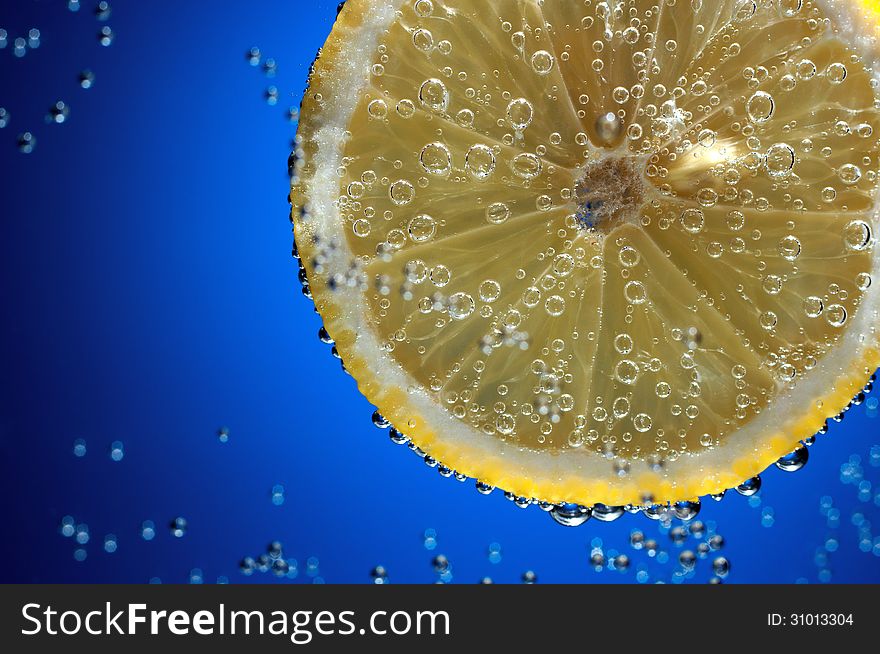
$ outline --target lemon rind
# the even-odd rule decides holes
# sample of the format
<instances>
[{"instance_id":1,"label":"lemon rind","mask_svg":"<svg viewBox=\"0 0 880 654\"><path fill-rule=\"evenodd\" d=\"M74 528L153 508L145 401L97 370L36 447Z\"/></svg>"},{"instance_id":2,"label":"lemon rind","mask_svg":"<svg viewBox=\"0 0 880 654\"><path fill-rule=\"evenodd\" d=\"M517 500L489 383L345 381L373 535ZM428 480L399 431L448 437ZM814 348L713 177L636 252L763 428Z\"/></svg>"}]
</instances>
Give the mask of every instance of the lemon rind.
<instances>
[{"instance_id":1,"label":"lemon rind","mask_svg":"<svg viewBox=\"0 0 880 654\"><path fill-rule=\"evenodd\" d=\"M369 401L425 453L458 472L523 497L558 503L623 505L688 500L722 491L762 472L818 431L825 421L844 409L880 364L880 287L876 283L866 292L850 326L832 351L792 389L775 398L773 405L715 449L666 463L660 472L645 468L621 479L610 463L593 453L573 451L551 455L523 449L487 437L451 416L414 382L394 359L383 352L367 318L369 312L359 289L328 285L329 278L349 267L351 258L340 247L345 243L335 202L338 192L338 170L348 121L370 76L369 64L378 40L395 19L400 0L349 0L341 11L336 24L315 65L304 100L299 132L303 163L295 176L291 196L295 237L316 306L346 366ZM845 26L862 19L851 3L827 0L821 4ZM860 37L853 43L871 65L876 61L874 40ZM874 248L871 273L880 270L880 248ZM322 260L320 272L313 262L320 251Z\"/></svg>"}]
</instances>

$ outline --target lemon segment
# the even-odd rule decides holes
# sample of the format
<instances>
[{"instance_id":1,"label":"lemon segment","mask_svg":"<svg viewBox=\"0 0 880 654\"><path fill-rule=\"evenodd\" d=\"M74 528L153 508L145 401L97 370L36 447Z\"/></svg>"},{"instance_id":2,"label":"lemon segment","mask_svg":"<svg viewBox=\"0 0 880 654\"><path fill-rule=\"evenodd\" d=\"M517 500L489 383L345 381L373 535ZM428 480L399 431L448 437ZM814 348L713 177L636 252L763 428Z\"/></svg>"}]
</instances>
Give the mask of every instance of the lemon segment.
<instances>
[{"instance_id":1,"label":"lemon segment","mask_svg":"<svg viewBox=\"0 0 880 654\"><path fill-rule=\"evenodd\" d=\"M846 405L880 363L877 213L879 120L875 3L790 0L572 2L560 0L348 0L315 65L302 108L291 200L296 241L315 303L345 363L368 399L425 453L464 474L524 497L551 502L618 505L686 500L735 486L790 452Z\"/></svg>"}]
</instances>

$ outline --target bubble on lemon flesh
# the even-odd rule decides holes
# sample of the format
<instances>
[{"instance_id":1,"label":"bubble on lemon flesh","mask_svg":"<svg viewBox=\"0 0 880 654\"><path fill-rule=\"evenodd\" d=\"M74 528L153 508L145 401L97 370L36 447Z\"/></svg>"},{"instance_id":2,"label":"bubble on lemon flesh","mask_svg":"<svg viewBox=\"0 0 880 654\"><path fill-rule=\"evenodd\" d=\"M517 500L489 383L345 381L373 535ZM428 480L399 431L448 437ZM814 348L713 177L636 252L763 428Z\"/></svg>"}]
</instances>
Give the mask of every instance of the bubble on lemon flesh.
<instances>
[{"instance_id":1,"label":"bubble on lemon flesh","mask_svg":"<svg viewBox=\"0 0 880 654\"><path fill-rule=\"evenodd\" d=\"M878 364L877 179L880 120L874 27L865 4L811 0L633 0L622 2L551 0L348 0L315 68L304 100L292 194L295 235L317 308L363 393L426 453L464 474L523 496L554 502L621 504L686 500L737 485L788 453L846 404Z\"/></svg>"}]
</instances>

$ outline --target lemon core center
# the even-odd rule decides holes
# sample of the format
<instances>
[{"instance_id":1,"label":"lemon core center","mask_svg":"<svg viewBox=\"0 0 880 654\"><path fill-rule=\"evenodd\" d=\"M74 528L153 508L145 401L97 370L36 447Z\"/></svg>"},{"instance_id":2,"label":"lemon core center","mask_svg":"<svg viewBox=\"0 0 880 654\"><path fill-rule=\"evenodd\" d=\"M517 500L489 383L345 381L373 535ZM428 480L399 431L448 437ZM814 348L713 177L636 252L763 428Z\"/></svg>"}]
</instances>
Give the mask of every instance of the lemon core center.
<instances>
[{"instance_id":1,"label":"lemon core center","mask_svg":"<svg viewBox=\"0 0 880 654\"><path fill-rule=\"evenodd\" d=\"M586 163L574 189L574 197L578 207L576 215L580 226L586 231L607 234L623 223L638 224L640 212L647 195L643 159L623 153L609 153Z\"/></svg>"}]
</instances>

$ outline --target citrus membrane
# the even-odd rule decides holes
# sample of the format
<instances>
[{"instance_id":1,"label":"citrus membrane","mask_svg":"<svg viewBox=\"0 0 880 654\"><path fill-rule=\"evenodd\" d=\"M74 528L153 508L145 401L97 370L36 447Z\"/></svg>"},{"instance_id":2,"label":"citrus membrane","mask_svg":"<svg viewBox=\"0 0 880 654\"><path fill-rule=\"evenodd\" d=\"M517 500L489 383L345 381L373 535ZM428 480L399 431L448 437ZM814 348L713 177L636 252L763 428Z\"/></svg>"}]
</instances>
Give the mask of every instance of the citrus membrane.
<instances>
[{"instance_id":1,"label":"citrus membrane","mask_svg":"<svg viewBox=\"0 0 880 654\"><path fill-rule=\"evenodd\" d=\"M428 460L519 496L554 503L621 505L685 501L736 486L796 450L855 395L880 362L877 208L880 117L874 17L868 4L811 0L348 0L314 67L302 107L291 194L296 245L316 307L359 389Z\"/></svg>"}]
</instances>

